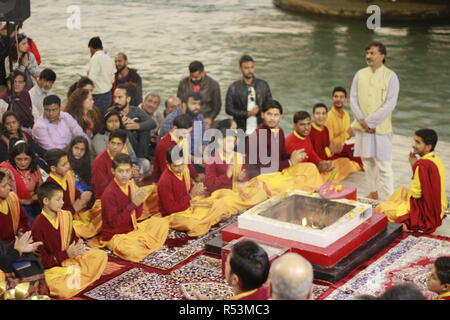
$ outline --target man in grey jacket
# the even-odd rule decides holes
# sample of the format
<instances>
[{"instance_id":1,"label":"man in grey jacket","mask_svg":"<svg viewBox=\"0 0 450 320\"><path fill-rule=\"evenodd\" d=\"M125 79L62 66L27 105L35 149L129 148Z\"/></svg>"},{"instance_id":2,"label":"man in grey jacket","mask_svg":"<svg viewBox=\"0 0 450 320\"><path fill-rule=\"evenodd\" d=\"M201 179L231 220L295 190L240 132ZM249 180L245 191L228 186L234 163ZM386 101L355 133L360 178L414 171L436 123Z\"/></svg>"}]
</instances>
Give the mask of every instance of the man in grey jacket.
<instances>
[{"instance_id":1,"label":"man in grey jacket","mask_svg":"<svg viewBox=\"0 0 450 320\"><path fill-rule=\"evenodd\" d=\"M128 85L118 85L114 91L113 99L114 105L109 109L114 109L120 112L125 129L130 132L130 141L136 153L137 157L142 158L149 158L149 149L148 147L150 135L150 131L156 128L156 124L154 120L147 115L144 111L134 106L130 106L131 97Z\"/></svg>"}]
</instances>

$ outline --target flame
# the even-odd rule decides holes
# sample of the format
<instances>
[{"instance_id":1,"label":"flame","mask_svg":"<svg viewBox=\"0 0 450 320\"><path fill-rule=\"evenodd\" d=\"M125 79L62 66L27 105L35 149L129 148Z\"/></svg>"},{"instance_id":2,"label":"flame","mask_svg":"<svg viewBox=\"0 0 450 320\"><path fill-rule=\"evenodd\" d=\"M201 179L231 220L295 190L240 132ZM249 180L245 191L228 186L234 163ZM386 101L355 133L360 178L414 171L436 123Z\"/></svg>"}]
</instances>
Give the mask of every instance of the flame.
<instances>
[{"instance_id":1,"label":"flame","mask_svg":"<svg viewBox=\"0 0 450 320\"><path fill-rule=\"evenodd\" d=\"M302 220L302 226L306 226L307 224L307 219L304 217Z\"/></svg>"}]
</instances>

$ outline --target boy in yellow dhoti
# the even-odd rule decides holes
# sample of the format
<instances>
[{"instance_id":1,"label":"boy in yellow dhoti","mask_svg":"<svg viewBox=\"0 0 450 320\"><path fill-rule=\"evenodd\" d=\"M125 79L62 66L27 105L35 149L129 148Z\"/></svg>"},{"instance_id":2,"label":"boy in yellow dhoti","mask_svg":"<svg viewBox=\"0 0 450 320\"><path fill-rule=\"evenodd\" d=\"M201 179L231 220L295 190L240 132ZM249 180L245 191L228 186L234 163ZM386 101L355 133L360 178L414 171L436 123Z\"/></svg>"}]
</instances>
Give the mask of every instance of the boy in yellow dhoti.
<instances>
[{"instance_id":1,"label":"boy in yellow dhoti","mask_svg":"<svg viewBox=\"0 0 450 320\"><path fill-rule=\"evenodd\" d=\"M410 154L409 159L414 175L412 180L410 190L400 186L387 201L377 206L376 211L385 213L390 221L394 221L400 223L404 223L406 228L415 232L432 233L441 225L444 212L447 207L447 200L445 188L446 184L446 176L445 167L441 159L433 152L438 138L436 132L431 129L422 129L415 132L415 136L413 142L413 148L414 152ZM420 160L416 158L416 154L420 156Z\"/></svg>"},{"instance_id":2,"label":"boy in yellow dhoti","mask_svg":"<svg viewBox=\"0 0 450 320\"><path fill-rule=\"evenodd\" d=\"M143 188L138 188L135 183L131 180L132 174L132 162L129 155L119 153L114 158L112 164L114 179L109 184L101 196L102 208L102 219L103 221L102 232L98 239L90 242L88 246L105 246L112 251L116 255L126 260L138 262L145 258L146 256L159 249L165 242L168 234L169 224L167 220L156 215L142 222L136 222L142 213L143 202L149 195L149 191Z\"/></svg>"},{"instance_id":3,"label":"boy in yellow dhoti","mask_svg":"<svg viewBox=\"0 0 450 320\"><path fill-rule=\"evenodd\" d=\"M42 213L35 219L32 228L32 236L35 241L39 241L43 243L38 250L41 256L42 263L45 269L45 278L50 291L50 295L59 298L70 298L76 295L101 277L107 262L107 256L105 252L100 250L86 248L83 243L76 235L72 225L72 215L69 211L61 210L64 204L63 197L63 189L57 184L53 182L46 182L38 188L38 198L43 207Z\"/></svg>"}]
</instances>

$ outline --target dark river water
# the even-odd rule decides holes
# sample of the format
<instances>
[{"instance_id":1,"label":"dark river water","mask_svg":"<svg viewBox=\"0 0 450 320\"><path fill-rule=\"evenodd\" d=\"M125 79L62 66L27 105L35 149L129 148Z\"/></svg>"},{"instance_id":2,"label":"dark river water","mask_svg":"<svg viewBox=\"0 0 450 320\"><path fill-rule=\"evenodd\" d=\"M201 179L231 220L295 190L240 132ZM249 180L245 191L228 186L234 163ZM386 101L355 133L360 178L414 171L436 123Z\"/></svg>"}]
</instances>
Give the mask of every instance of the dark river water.
<instances>
[{"instance_id":1,"label":"dark river water","mask_svg":"<svg viewBox=\"0 0 450 320\"><path fill-rule=\"evenodd\" d=\"M59 1L41 0L32 2L32 15L25 23L24 31L37 42L43 59L43 66L53 68L59 76L54 87L57 94L65 98L68 86L77 79L78 75L85 74L90 55L87 45L90 38L97 35L102 38L105 49L111 56L120 51L127 53L131 67L138 69L143 79L144 92L155 91L160 93L163 99L176 93L178 81L188 74L187 65L195 59L203 62L209 75L218 80L221 86L223 105L228 86L239 77L238 60L242 54L251 54L255 59L257 76L269 81L274 98L280 101L286 110L281 124L285 130L291 131L293 113L300 110L310 110L315 103L323 102L329 106L332 87L340 85L349 89L353 75L359 69L366 66L364 58L364 45L373 40L382 41L388 48L387 65L398 74L401 86L399 101L393 117L395 134L410 135L419 127L430 127L436 129L442 140L450 141L450 24L428 25L414 23L401 26L383 26L377 31L368 30L364 22L354 22L297 16L280 10L274 7L271 0L144 0L138 1L98 0ZM71 15L67 8L72 5L77 5L80 11L80 29L68 29L67 22ZM220 118L227 117L223 106Z\"/></svg>"}]
</instances>

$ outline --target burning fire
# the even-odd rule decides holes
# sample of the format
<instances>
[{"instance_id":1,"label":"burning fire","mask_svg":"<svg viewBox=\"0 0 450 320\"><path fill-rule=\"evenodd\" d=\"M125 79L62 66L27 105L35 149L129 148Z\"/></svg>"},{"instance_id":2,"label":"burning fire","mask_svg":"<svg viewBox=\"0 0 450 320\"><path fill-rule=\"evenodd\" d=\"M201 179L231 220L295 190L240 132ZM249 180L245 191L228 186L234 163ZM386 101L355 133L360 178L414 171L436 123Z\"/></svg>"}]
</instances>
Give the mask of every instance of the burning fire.
<instances>
[{"instance_id":1,"label":"burning fire","mask_svg":"<svg viewBox=\"0 0 450 320\"><path fill-rule=\"evenodd\" d=\"M318 227L314 225L315 224L311 221L308 225L308 221L306 217L302 218L302 226L306 227L310 227L314 229L318 229ZM310 220L312 220L311 218Z\"/></svg>"}]
</instances>

